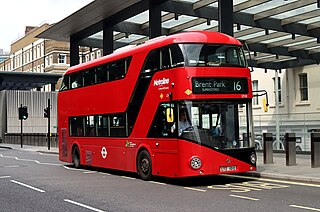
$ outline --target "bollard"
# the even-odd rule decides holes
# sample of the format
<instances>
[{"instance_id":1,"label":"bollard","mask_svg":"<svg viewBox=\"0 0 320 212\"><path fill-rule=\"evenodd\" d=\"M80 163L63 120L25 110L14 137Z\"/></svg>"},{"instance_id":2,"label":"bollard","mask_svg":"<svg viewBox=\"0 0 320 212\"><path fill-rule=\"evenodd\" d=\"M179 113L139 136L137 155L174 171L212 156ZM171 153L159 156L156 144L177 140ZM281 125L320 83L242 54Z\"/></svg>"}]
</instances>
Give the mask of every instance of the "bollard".
<instances>
[{"instance_id":1,"label":"bollard","mask_svg":"<svg viewBox=\"0 0 320 212\"><path fill-rule=\"evenodd\" d=\"M249 147L249 140L247 135L249 135L247 133L243 133L242 135L243 137L243 146L245 147Z\"/></svg>"},{"instance_id":2,"label":"bollard","mask_svg":"<svg viewBox=\"0 0 320 212\"><path fill-rule=\"evenodd\" d=\"M273 138L272 133L263 133L263 154L264 164L272 164L273 162Z\"/></svg>"},{"instance_id":3,"label":"bollard","mask_svg":"<svg viewBox=\"0 0 320 212\"><path fill-rule=\"evenodd\" d=\"M311 166L312 168L316 168L320 167L320 133L311 133Z\"/></svg>"},{"instance_id":4,"label":"bollard","mask_svg":"<svg viewBox=\"0 0 320 212\"><path fill-rule=\"evenodd\" d=\"M295 133L286 133L285 136L285 140L286 158L286 166L291 166L296 165L296 152L295 148L296 144L296 140Z\"/></svg>"}]
</instances>

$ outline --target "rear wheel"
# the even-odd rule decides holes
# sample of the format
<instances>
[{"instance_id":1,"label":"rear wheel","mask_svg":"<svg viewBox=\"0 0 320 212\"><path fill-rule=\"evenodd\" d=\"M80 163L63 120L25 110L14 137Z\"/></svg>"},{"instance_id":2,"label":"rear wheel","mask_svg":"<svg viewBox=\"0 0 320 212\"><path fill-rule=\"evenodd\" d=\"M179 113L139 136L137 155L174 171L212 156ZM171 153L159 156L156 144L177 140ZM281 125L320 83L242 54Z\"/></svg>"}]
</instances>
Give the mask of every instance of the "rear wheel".
<instances>
[{"instance_id":1,"label":"rear wheel","mask_svg":"<svg viewBox=\"0 0 320 212\"><path fill-rule=\"evenodd\" d=\"M141 179L146 180L150 180L152 176L152 164L151 160L150 155L147 150L143 150L139 153L137 161L137 165L138 173L141 178Z\"/></svg>"},{"instance_id":2,"label":"rear wheel","mask_svg":"<svg viewBox=\"0 0 320 212\"><path fill-rule=\"evenodd\" d=\"M80 152L78 147L77 146L75 147L74 148L72 152L72 161L74 165L76 168L80 168Z\"/></svg>"}]
</instances>

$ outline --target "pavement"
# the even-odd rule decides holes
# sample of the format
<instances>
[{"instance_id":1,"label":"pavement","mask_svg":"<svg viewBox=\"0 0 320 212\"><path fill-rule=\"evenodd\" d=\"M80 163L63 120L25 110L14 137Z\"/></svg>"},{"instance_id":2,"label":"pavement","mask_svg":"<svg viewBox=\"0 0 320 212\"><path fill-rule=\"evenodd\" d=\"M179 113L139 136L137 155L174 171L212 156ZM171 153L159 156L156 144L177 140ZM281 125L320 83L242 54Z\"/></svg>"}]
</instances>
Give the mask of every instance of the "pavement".
<instances>
[{"instance_id":1,"label":"pavement","mask_svg":"<svg viewBox=\"0 0 320 212\"><path fill-rule=\"evenodd\" d=\"M269 178L274 179L285 180L289 180L314 183L320 183L320 167L316 168L311 168L311 155L305 154L296 154L296 165L290 166L286 166L286 157L285 153L273 153L273 164L263 164L263 152L257 152L257 171L251 171L243 174L249 176ZM0 148L14 149L18 150L39 152L44 153L54 154L58 154L58 147L52 147L48 151L48 147L38 146L33 146L23 145L22 149L20 145L14 144L6 144L0 143Z\"/></svg>"}]
</instances>

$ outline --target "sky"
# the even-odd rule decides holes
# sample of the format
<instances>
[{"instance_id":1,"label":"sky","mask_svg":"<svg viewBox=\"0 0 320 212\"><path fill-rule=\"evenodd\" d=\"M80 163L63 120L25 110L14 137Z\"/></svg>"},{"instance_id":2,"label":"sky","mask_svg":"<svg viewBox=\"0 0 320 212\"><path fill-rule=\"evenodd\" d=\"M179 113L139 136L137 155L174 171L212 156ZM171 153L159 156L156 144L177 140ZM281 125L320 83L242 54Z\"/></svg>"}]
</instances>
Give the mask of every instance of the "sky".
<instances>
[{"instance_id":1,"label":"sky","mask_svg":"<svg viewBox=\"0 0 320 212\"><path fill-rule=\"evenodd\" d=\"M1 1L0 6L1 4L0 17L1 17L0 24L0 49L2 49L6 52L10 52L10 47L11 43L22 37L24 35L25 27L28 26L40 26L45 23L50 23L50 24L58 22L93 1L94 0L8 0L4 1Z\"/></svg>"}]
</instances>

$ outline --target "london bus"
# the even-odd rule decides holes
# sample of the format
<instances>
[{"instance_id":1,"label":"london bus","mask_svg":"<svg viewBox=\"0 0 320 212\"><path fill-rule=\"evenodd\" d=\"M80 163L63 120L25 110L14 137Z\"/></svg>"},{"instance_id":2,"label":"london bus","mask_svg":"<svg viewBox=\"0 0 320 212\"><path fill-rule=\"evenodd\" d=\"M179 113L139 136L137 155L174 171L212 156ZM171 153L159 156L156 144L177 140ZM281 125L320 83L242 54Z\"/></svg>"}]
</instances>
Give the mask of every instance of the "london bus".
<instances>
[{"instance_id":1,"label":"london bus","mask_svg":"<svg viewBox=\"0 0 320 212\"><path fill-rule=\"evenodd\" d=\"M171 178L236 173L256 170L256 155L253 143L252 98L251 78L242 45L237 39L221 33L205 31L192 31L156 38L136 46L116 51L109 55L71 67L64 74L58 96L58 116L59 158L62 162L72 163L75 167L92 166L138 173L143 180L150 180L152 176L162 176ZM182 124L180 117L185 114ZM187 122L187 127L183 129Z\"/></svg>"}]
</instances>

